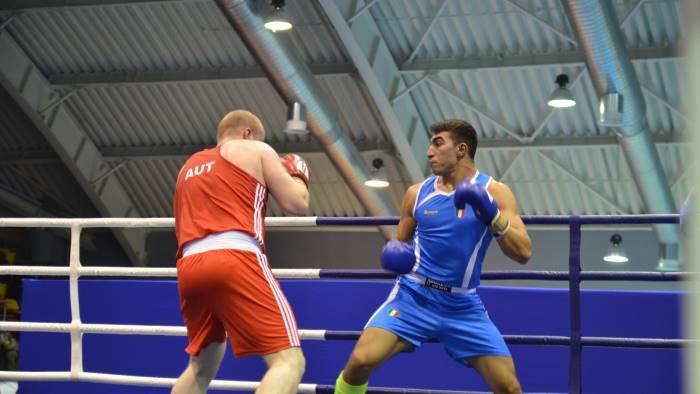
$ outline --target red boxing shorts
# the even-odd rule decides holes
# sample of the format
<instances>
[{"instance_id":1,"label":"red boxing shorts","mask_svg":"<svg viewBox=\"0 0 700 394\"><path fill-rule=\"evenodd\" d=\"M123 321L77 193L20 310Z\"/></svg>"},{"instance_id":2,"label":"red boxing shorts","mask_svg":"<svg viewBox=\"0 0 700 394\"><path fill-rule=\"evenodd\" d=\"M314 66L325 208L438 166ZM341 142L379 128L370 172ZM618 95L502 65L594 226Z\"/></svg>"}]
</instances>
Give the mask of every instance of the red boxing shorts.
<instances>
[{"instance_id":1,"label":"red boxing shorts","mask_svg":"<svg viewBox=\"0 0 700 394\"><path fill-rule=\"evenodd\" d=\"M196 356L206 346L215 342L223 342L227 334L235 357L270 354L292 347L300 346L295 318L278 282L274 277L264 254L231 249L224 249L195 254L180 259L177 263L180 309L186 326L189 344L185 351L192 356Z\"/></svg>"}]
</instances>

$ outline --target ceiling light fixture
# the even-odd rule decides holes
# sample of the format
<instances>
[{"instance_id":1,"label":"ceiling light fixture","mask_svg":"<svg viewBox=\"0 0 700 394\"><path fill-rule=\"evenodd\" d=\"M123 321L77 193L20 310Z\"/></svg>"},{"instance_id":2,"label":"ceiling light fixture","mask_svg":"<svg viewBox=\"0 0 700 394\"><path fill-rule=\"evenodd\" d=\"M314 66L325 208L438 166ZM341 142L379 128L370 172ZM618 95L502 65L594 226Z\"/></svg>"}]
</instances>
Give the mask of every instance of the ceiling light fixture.
<instances>
[{"instance_id":1,"label":"ceiling light fixture","mask_svg":"<svg viewBox=\"0 0 700 394\"><path fill-rule=\"evenodd\" d=\"M375 158L372 162L372 175L369 179L364 182L365 186L373 188L387 188L390 184L387 178L383 160L379 158Z\"/></svg>"},{"instance_id":2,"label":"ceiling light fixture","mask_svg":"<svg viewBox=\"0 0 700 394\"><path fill-rule=\"evenodd\" d=\"M285 0L272 0L270 3L272 10L271 14L265 18L264 27L272 32L285 31L292 29L293 25L287 13L284 8L285 6Z\"/></svg>"},{"instance_id":3,"label":"ceiling light fixture","mask_svg":"<svg viewBox=\"0 0 700 394\"><path fill-rule=\"evenodd\" d=\"M555 82L558 86L552 93L547 103L550 106L556 108L566 108L575 106L576 102L570 90L566 87L569 82L569 77L565 74L559 74L556 78Z\"/></svg>"},{"instance_id":4,"label":"ceiling light fixture","mask_svg":"<svg viewBox=\"0 0 700 394\"><path fill-rule=\"evenodd\" d=\"M288 134L297 135L305 135L309 133L307 127L307 123L306 108L302 103L298 102L294 102L288 107L287 122L283 131Z\"/></svg>"},{"instance_id":5,"label":"ceiling light fixture","mask_svg":"<svg viewBox=\"0 0 700 394\"><path fill-rule=\"evenodd\" d=\"M625 263L629 262L629 258L627 256L623 247L621 246L622 238L620 234L613 234L610 239L611 245L608 249L607 253L603 259L605 262L612 263Z\"/></svg>"}]
</instances>

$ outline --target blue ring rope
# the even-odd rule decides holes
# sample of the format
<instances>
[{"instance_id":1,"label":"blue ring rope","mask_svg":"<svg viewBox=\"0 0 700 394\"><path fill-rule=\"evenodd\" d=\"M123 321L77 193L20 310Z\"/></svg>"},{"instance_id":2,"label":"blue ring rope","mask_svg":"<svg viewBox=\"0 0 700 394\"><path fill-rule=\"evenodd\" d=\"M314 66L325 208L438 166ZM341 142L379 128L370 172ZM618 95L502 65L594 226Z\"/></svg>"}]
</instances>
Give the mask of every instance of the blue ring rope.
<instances>
[{"instance_id":1,"label":"blue ring rope","mask_svg":"<svg viewBox=\"0 0 700 394\"><path fill-rule=\"evenodd\" d=\"M691 344L700 342L688 339L669 339L647 338L624 338L602 337L581 337L581 345L586 346L626 348L650 348L665 349L669 348L674 349L682 348ZM503 335L504 340L511 345L533 345L556 346L571 346L571 338L564 336L551 336L547 335L543 336L529 335ZM357 340L363 331L331 330L327 330L324 336L324 340ZM434 338L427 343L439 343Z\"/></svg>"},{"instance_id":2,"label":"blue ring rope","mask_svg":"<svg viewBox=\"0 0 700 394\"><path fill-rule=\"evenodd\" d=\"M581 225L602 224L668 224L679 223L680 215L676 214L654 214L650 215L645 214L641 215L585 215L577 216ZM393 216L387 216L383 217L316 217L316 225L321 226L365 226L388 225L396 225L399 221L399 217ZM571 224L573 216L563 215L544 216L540 215L522 215L521 217L525 224L532 224L567 225Z\"/></svg>"},{"instance_id":3,"label":"blue ring rope","mask_svg":"<svg viewBox=\"0 0 700 394\"><path fill-rule=\"evenodd\" d=\"M699 274L691 272L643 272L621 271L581 271L580 280L610 281L608 280L627 281L679 281L691 279ZM543 271L521 270L501 270L497 271L483 271L480 279L487 280L531 280L568 281L570 276L567 271ZM319 277L325 279L395 279L397 274L379 269L346 270L334 269L320 269Z\"/></svg>"},{"instance_id":4,"label":"blue ring rope","mask_svg":"<svg viewBox=\"0 0 700 394\"><path fill-rule=\"evenodd\" d=\"M375 388L368 387L366 393L367 394L392 394L396 393L413 394L484 394L483 392L463 391L443 390L421 389L395 388L381 387L373 387ZM315 393L318 394L334 394L334 386L330 385L317 385Z\"/></svg>"}]
</instances>

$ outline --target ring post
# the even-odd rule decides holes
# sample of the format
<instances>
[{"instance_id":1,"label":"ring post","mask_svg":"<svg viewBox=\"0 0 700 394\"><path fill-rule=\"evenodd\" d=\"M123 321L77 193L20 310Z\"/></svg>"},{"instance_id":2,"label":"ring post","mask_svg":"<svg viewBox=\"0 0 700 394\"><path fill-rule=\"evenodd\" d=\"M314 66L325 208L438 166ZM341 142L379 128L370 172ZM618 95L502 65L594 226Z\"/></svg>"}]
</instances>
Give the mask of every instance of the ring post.
<instances>
[{"instance_id":1,"label":"ring post","mask_svg":"<svg viewBox=\"0 0 700 394\"><path fill-rule=\"evenodd\" d=\"M80 264L80 243L81 225L79 221L74 221L71 226L69 273L69 288L71 315L71 326L70 330L71 342L71 364L70 375L72 380L79 380L80 376L83 372L82 338L78 287L78 283Z\"/></svg>"},{"instance_id":2,"label":"ring post","mask_svg":"<svg viewBox=\"0 0 700 394\"><path fill-rule=\"evenodd\" d=\"M582 377L581 374L581 360L582 346L581 339L582 335L581 330L580 297L580 284L581 280L580 275L581 270L580 257L581 231L581 220L579 216L571 215L570 220L569 280L570 322L571 337L570 350L569 394L580 394Z\"/></svg>"}]
</instances>

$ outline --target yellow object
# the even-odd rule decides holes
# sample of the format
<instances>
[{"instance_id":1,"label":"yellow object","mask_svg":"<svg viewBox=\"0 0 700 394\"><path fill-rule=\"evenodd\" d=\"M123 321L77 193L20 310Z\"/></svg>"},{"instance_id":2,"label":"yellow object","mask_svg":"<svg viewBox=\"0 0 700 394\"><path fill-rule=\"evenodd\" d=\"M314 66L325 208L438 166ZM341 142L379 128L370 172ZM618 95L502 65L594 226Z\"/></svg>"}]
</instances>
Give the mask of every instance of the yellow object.
<instances>
[{"instance_id":1,"label":"yellow object","mask_svg":"<svg viewBox=\"0 0 700 394\"><path fill-rule=\"evenodd\" d=\"M341 372L337 379L335 387L334 394L362 394L366 393L367 387L367 383L360 385L356 385L358 386L348 384L343 378L343 374L341 370Z\"/></svg>"},{"instance_id":2,"label":"yellow object","mask_svg":"<svg viewBox=\"0 0 700 394\"><path fill-rule=\"evenodd\" d=\"M0 282L0 310L1 311L4 306L6 312L11 313L19 313L19 306L17 300L13 299L6 299L7 284ZM2 315L0 311L0 318L2 318Z\"/></svg>"},{"instance_id":3,"label":"yellow object","mask_svg":"<svg viewBox=\"0 0 700 394\"><path fill-rule=\"evenodd\" d=\"M19 306L18 302L14 299L5 299L4 301L6 310L8 313L19 314L20 309Z\"/></svg>"},{"instance_id":4,"label":"yellow object","mask_svg":"<svg viewBox=\"0 0 700 394\"><path fill-rule=\"evenodd\" d=\"M12 265L15 263L16 259L16 253L15 253L10 250L6 248L0 248L0 253L2 253L3 254L8 265Z\"/></svg>"}]
</instances>

